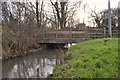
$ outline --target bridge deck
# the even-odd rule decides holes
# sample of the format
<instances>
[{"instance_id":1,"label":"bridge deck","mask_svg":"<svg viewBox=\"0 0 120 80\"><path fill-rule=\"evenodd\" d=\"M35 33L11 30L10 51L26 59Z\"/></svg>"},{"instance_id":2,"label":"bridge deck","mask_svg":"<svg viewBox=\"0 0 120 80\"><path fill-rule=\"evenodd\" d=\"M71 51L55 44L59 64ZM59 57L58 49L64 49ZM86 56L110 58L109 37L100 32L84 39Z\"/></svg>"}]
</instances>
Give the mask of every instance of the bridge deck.
<instances>
[{"instance_id":1,"label":"bridge deck","mask_svg":"<svg viewBox=\"0 0 120 80\"><path fill-rule=\"evenodd\" d=\"M82 29L77 29L73 30L75 29L69 31L68 29L68 31L64 30L66 31L62 30L63 31L58 30L44 31L41 35L39 34L36 39L37 42L40 43L76 43L87 40L92 39L99 38L103 38L104 36L103 28L87 28L89 29L80 30ZM118 36L118 28L116 28L112 30L113 34L113 36ZM108 33L109 32L105 33L108 34ZM108 31L107 29L106 31Z\"/></svg>"},{"instance_id":2,"label":"bridge deck","mask_svg":"<svg viewBox=\"0 0 120 80\"><path fill-rule=\"evenodd\" d=\"M45 38L47 39L40 39L36 42L43 43L66 43L64 44L69 43L78 43L82 41L85 41L85 38L80 38L82 39L78 38L79 39L73 38L71 39L67 38L63 38L53 39L49 38L51 39Z\"/></svg>"}]
</instances>

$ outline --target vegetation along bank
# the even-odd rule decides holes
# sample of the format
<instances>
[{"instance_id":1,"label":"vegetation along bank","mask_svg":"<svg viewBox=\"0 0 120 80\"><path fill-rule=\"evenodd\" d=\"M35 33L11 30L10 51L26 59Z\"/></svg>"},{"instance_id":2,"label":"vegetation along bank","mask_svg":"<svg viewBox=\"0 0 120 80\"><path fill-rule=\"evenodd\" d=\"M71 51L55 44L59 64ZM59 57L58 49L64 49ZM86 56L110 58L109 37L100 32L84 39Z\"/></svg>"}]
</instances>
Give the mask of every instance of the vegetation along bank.
<instances>
[{"instance_id":1,"label":"vegetation along bank","mask_svg":"<svg viewBox=\"0 0 120 80\"><path fill-rule=\"evenodd\" d=\"M54 68L53 73L50 77L55 78L79 78L77 77L84 78L113 78L118 77L118 62L119 64L118 55L118 49L120 52L120 49L118 47L118 40L120 40L120 39L116 38L104 38L102 39L98 39L86 41L70 47L65 57L65 64L57 66Z\"/></svg>"}]
</instances>

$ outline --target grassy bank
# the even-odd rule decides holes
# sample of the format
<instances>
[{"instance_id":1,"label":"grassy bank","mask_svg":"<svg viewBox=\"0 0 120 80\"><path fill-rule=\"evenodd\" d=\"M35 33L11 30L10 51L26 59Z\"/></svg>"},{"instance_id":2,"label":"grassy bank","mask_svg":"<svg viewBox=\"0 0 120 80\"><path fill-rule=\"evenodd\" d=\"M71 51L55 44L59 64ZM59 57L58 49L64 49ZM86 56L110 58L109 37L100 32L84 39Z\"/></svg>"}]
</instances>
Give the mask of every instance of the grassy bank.
<instances>
[{"instance_id":1,"label":"grassy bank","mask_svg":"<svg viewBox=\"0 0 120 80\"><path fill-rule=\"evenodd\" d=\"M69 78L71 77L76 78L80 77L81 78L109 78L118 77L118 38L108 38L106 39L100 39L92 40L80 43L76 45L70 47L67 53L65 58L66 60L65 59L65 63L64 65L56 66L53 71L53 74L51 76L54 78Z\"/></svg>"}]
</instances>

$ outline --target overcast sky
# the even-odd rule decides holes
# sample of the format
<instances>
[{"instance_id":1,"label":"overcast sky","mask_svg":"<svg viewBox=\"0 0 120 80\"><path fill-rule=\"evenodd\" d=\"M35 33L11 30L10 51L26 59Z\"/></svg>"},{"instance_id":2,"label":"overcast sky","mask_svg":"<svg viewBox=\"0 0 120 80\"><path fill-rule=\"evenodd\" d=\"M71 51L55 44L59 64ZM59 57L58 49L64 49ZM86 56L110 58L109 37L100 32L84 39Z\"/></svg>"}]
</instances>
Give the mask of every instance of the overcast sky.
<instances>
[{"instance_id":1,"label":"overcast sky","mask_svg":"<svg viewBox=\"0 0 120 80\"><path fill-rule=\"evenodd\" d=\"M83 23L83 18L84 16L86 21L87 21L88 16L88 12L90 12L90 9L94 9L96 6L96 11L101 11L105 9L108 9L108 0L82 0L83 3L81 4L86 4L86 3L90 6L85 7L87 8L85 12L85 14L83 8L81 5L81 9L79 13L76 17L79 17L81 23L82 21ZM111 8L117 8L118 7L118 3L120 0L110 0L111 4ZM86 16L87 17L85 17L85 16Z\"/></svg>"},{"instance_id":2,"label":"overcast sky","mask_svg":"<svg viewBox=\"0 0 120 80\"><path fill-rule=\"evenodd\" d=\"M76 19L79 19L80 22L83 22L83 18L85 18L85 21L89 20L86 18L88 18L88 14L90 11L90 9L94 9L96 6L96 11L101 11L108 8L108 0L82 0L82 3L80 10L79 9L77 16L76 14ZM111 8L113 8L118 7L118 3L120 0L110 0L111 4ZM90 5L86 7L85 14L84 11L82 4L83 5L83 4L87 4ZM33 2L37 0L28 0ZM68 0L71 1L76 1L74 0ZM19 0L15 0L13 1L17 1ZM7 0L2 0L5 1ZM45 0L48 1L50 0ZM9 0L11 1L13 0ZM24 1L26 0L22 0ZM77 1L78 1L79 0L77 0ZM0 12L1 12L1 11L0 10Z\"/></svg>"},{"instance_id":3,"label":"overcast sky","mask_svg":"<svg viewBox=\"0 0 120 80\"><path fill-rule=\"evenodd\" d=\"M95 5L98 10L100 10L107 9L108 7L108 0L83 0L83 3L86 3L90 5L90 8L91 6L93 8ZM118 3L120 0L110 0L111 4L111 7L117 7L118 5Z\"/></svg>"}]
</instances>

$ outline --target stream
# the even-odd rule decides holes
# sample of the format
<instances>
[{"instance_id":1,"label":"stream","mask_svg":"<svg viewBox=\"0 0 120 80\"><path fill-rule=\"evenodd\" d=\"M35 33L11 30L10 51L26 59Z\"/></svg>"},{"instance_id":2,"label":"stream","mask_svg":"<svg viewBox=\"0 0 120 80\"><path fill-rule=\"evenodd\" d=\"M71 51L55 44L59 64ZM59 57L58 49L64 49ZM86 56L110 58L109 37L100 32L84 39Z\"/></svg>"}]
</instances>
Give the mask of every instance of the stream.
<instances>
[{"instance_id":1,"label":"stream","mask_svg":"<svg viewBox=\"0 0 120 80\"><path fill-rule=\"evenodd\" d=\"M59 65L63 63L64 61L64 56L65 50L59 49L51 49L45 48L47 49L42 49L36 52L37 53L30 54L26 56L20 57L5 61L2 64L2 77L5 78L48 78L46 77L50 74L52 74L53 70L53 68L57 65Z\"/></svg>"}]
</instances>

